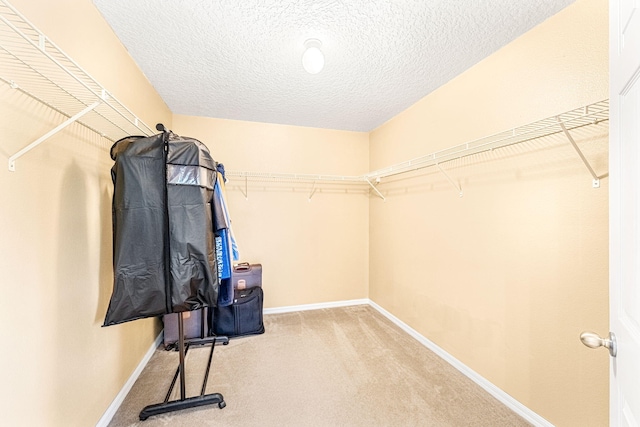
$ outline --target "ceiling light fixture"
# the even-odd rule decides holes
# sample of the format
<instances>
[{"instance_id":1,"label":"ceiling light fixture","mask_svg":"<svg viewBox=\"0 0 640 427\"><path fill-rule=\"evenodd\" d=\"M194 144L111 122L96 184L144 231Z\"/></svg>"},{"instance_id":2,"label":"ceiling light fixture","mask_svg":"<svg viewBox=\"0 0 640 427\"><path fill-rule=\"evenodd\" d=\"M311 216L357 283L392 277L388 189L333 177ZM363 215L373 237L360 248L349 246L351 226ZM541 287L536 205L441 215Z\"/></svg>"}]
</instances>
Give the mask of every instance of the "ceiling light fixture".
<instances>
[{"instance_id":1,"label":"ceiling light fixture","mask_svg":"<svg viewBox=\"0 0 640 427\"><path fill-rule=\"evenodd\" d=\"M302 63L304 68L308 73L312 74L316 74L320 72L323 68L324 64L324 56L320 48L322 45L319 39L307 39L304 44L306 49L302 56Z\"/></svg>"}]
</instances>

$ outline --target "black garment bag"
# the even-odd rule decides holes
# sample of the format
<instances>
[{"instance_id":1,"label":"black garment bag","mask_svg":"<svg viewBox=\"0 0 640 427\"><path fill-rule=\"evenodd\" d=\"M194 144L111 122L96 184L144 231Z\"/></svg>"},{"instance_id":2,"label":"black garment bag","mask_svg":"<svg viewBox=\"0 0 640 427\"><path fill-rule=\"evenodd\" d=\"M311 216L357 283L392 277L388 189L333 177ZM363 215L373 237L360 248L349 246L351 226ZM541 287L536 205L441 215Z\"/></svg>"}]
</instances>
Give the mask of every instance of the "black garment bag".
<instances>
[{"instance_id":1,"label":"black garment bag","mask_svg":"<svg viewBox=\"0 0 640 427\"><path fill-rule=\"evenodd\" d=\"M216 164L205 145L196 139L180 137L170 132L164 132L150 137L130 136L117 141L111 149L111 156L115 163L111 171L114 187L112 210L113 220L113 246L114 288L103 327L137 319L216 306L219 282L215 257L212 210L213 189L216 177Z\"/></svg>"}]
</instances>

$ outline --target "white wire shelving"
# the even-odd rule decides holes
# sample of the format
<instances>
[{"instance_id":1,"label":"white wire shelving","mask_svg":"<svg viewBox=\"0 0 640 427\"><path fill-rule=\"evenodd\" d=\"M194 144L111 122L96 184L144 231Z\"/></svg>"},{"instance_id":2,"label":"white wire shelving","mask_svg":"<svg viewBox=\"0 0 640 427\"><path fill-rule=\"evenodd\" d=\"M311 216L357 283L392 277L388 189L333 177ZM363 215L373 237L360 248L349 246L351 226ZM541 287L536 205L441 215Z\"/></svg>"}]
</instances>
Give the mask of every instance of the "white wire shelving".
<instances>
[{"instance_id":1,"label":"white wire shelving","mask_svg":"<svg viewBox=\"0 0 640 427\"><path fill-rule=\"evenodd\" d=\"M75 121L112 141L134 134L151 135L155 132L112 95L5 0L0 0L0 81L46 105L67 118L64 122L9 157L9 170L15 170L16 160L41 143ZM599 187L599 179L571 135L570 130L607 121L609 116L609 100L604 100L489 136L415 158L358 176L340 175L227 171L226 176L234 181L243 180L247 192L248 182L293 182L312 183L314 190L317 183L370 187L377 195L385 199L377 187L385 178L430 167L437 167L462 194L461 188L441 169L440 164L476 154L560 133L564 133L593 178L593 187Z\"/></svg>"},{"instance_id":2,"label":"white wire shelving","mask_svg":"<svg viewBox=\"0 0 640 427\"><path fill-rule=\"evenodd\" d=\"M9 157L9 170L14 171L16 160L41 143L70 124L76 122L94 131L110 141L115 141L125 136L135 134L151 135L155 132L139 119L136 115L120 102L5 0L0 0L0 81L44 104L67 118L64 122Z\"/></svg>"},{"instance_id":3,"label":"white wire shelving","mask_svg":"<svg viewBox=\"0 0 640 427\"><path fill-rule=\"evenodd\" d=\"M366 176L372 180L413 171L476 154L560 133L567 135L570 130L607 121L609 117L609 103L607 99L599 102L582 107L554 116L469 142L454 146L371 172Z\"/></svg>"},{"instance_id":4,"label":"white wire shelving","mask_svg":"<svg viewBox=\"0 0 640 427\"><path fill-rule=\"evenodd\" d=\"M311 191L308 197L310 201L316 191L316 186L318 182L323 183L329 183L341 185L361 186L366 185L366 181L360 176L331 175L311 174L285 173L257 172L243 172L227 171L224 176L233 181L243 181L244 185L244 192L240 186L238 188L248 200L248 182L287 183L312 183ZM374 190L377 191L374 186Z\"/></svg>"},{"instance_id":5,"label":"white wire shelving","mask_svg":"<svg viewBox=\"0 0 640 427\"><path fill-rule=\"evenodd\" d=\"M315 182L320 181L324 182L345 183L363 183L362 176L327 175L319 174L276 173L266 172L244 172L228 171L225 175L226 177L242 179L247 179L252 181L271 182L289 182L293 181L308 182Z\"/></svg>"},{"instance_id":6,"label":"white wire shelving","mask_svg":"<svg viewBox=\"0 0 640 427\"><path fill-rule=\"evenodd\" d=\"M593 188L599 187L600 178L595 172L569 132L582 127L598 124L609 120L609 100L604 100L505 131L438 151L358 176L322 175L248 172L227 172L227 176L233 179L244 179L246 191L247 181L272 182L288 182L292 181L313 182L324 182L369 185L377 195L385 199L375 185L383 182L384 178L400 174L407 173L430 167L436 167L458 190L462 196L462 190L440 166L440 164L476 154L501 148L535 139L563 133L569 141L593 178Z\"/></svg>"}]
</instances>

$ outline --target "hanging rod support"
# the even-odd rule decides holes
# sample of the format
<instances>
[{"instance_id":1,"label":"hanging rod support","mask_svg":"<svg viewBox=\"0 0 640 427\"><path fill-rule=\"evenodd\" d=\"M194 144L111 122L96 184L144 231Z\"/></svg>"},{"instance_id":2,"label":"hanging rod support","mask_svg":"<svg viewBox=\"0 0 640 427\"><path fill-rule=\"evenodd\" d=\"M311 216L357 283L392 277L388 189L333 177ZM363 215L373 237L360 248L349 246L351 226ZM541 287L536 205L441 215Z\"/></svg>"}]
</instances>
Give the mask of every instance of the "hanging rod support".
<instances>
[{"instance_id":1,"label":"hanging rod support","mask_svg":"<svg viewBox=\"0 0 640 427\"><path fill-rule=\"evenodd\" d=\"M76 121L83 116L96 108L102 102L97 101L84 109L75 115L71 117L47 133L31 143L15 154L10 157L8 163L10 171L15 171L15 161L22 156L52 136Z\"/></svg>"},{"instance_id":2,"label":"hanging rod support","mask_svg":"<svg viewBox=\"0 0 640 427\"><path fill-rule=\"evenodd\" d=\"M459 197L463 197L463 192L460 186L454 182L452 178L442 169L438 163L435 164L435 165L439 170L447 179L458 191L459 195Z\"/></svg>"},{"instance_id":3,"label":"hanging rod support","mask_svg":"<svg viewBox=\"0 0 640 427\"><path fill-rule=\"evenodd\" d=\"M578 154L584 164L587 168L593 178L592 184L593 188L600 188L600 179L597 175L584 155L562 121L558 118L558 122L564 133L567 138Z\"/></svg>"},{"instance_id":4,"label":"hanging rod support","mask_svg":"<svg viewBox=\"0 0 640 427\"><path fill-rule=\"evenodd\" d=\"M248 200L248 176L246 175L244 175L244 192L240 186L238 186L238 189L245 198L245 200ZM228 173L227 171L227 175L228 177Z\"/></svg>"},{"instance_id":5,"label":"hanging rod support","mask_svg":"<svg viewBox=\"0 0 640 427\"><path fill-rule=\"evenodd\" d=\"M308 198L308 202L311 202L311 200L316 191L316 181L314 181L313 184L311 191Z\"/></svg>"},{"instance_id":6,"label":"hanging rod support","mask_svg":"<svg viewBox=\"0 0 640 427\"><path fill-rule=\"evenodd\" d=\"M386 201L385 197L384 197L378 189L373 185L369 179L369 178L366 177L364 178L366 181L377 194L377 195L383 199L383 201Z\"/></svg>"}]
</instances>

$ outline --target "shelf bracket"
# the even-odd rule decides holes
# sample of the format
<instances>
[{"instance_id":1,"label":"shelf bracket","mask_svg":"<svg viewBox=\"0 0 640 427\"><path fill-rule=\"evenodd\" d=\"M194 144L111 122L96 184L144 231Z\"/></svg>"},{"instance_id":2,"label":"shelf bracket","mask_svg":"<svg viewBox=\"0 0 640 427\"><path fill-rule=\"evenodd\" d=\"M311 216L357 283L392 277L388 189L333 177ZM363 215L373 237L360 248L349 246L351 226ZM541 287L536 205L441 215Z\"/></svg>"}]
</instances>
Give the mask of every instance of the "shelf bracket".
<instances>
[{"instance_id":1,"label":"shelf bracket","mask_svg":"<svg viewBox=\"0 0 640 427\"><path fill-rule=\"evenodd\" d=\"M249 176L245 175L245 188L243 193L242 188L238 187L240 191L243 195L245 198L245 200L248 200L248 177Z\"/></svg>"},{"instance_id":2,"label":"shelf bracket","mask_svg":"<svg viewBox=\"0 0 640 427\"><path fill-rule=\"evenodd\" d=\"M454 182L452 178L442 169L438 163L434 164L438 169L447 179L458 191L459 197L463 197L463 192L460 186Z\"/></svg>"},{"instance_id":3,"label":"shelf bracket","mask_svg":"<svg viewBox=\"0 0 640 427\"><path fill-rule=\"evenodd\" d=\"M316 191L315 185L316 187L316 181L314 181L313 184L311 191L311 192L308 197L308 202L311 202L311 200Z\"/></svg>"},{"instance_id":4,"label":"shelf bracket","mask_svg":"<svg viewBox=\"0 0 640 427\"><path fill-rule=\"evenodd\" d=\"M578 154L584 164L587 168L593 178L592 184L593 188L600 188L600 179L597 175L584 155L562 121L561 121L559 117L557 119L562 130L569 141Z\"/></svg>"},{"instance_id":5,"label":"shelf bracket","mask_svg":"<svg viewBox=\"0 0 640 427\"><path fill-rule=\"evenodd\" d=\"M69 118L55 128L31 143L10 157L9 156L8 166L10 171L15 171L15 161L22 156L49 138L77 120L97 107L102 102L97 101L84 109L75 115Z\"/></svg>"},{"instance_id":6,"label":"shelf bracket","mask_svg":"<svg viewBox=\"0 0 640 427\"><path fill-rule=\"evenodd\" d=\"M372 189L376 192L379 197L383 199L383 201L386 201L385 197L381 194L381 192L373 185L369 179L370 178L365 177L366 182L370 185Z\"/></svg>"}]
</instances>

